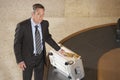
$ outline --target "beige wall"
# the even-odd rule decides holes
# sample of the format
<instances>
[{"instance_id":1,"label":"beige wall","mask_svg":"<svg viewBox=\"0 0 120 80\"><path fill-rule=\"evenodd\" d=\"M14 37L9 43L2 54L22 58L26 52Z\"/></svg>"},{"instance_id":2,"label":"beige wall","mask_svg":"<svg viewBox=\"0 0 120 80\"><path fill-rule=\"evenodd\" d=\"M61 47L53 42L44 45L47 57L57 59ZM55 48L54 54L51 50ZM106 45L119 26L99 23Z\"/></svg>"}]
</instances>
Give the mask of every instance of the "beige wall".
<instances>
[{"instance_id":1,"label":"beige wall","mask_svg":"<svg viewBox=\"0 0 120 80\"><path fill-rule=\"evenodd\" d=\"M120 6L120 0L108 0L110 1L106 0L65 0L66 4L65 5L65 16L70 17L84 17L82 16L87 17L115 17L120 16L120 10L119 12Z\"/></svg>"},{"instance_id":2,"label":"beige wall","mask_svg":"<svg viewBox=\"0 0 120 80\"><path fill-rule=\"evenodd\" d=\"M0 26L1 24L0 29L0 80L21 80L21 77L20 70L16 65L13 51L13 47L14 31L17 23L25 19L30 17L31 13L31 8L32 4L37 3L35 2L44 4L46 8L46 12L45 19L47 19L50 23L50 31L53 36L53 37L57 42L69 35L75 32L92 26L109 23L116 22L117 20L120 16L120 0L109 0L107 3L107 0L23 0L0 0Z\"/></svg>"}]
</instances>

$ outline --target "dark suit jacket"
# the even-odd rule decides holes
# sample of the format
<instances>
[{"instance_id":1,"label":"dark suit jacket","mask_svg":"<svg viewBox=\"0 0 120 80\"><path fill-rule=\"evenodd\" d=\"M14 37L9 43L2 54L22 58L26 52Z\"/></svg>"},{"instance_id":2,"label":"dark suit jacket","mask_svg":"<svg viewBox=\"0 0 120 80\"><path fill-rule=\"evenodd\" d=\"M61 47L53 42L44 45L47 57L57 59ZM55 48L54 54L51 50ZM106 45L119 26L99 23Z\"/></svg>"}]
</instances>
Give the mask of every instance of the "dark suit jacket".
<instances>
[{"instance_id":1,"label":"dark suit jacket","mask_svg":"<svg viewBox=\"0 0 120 80\"><path fill-rule=\"evenodd\" d=\"M32 20L28 19L26 20L21 22L17 24L17 26L15 32L14 46L14 50L17 63L22 62L20 61L25 61L25 63L29 65L31 63L31 59L33 55L33 48L34 50L33 43L33 38L32 34L31 21ZM49 24L48 21L44 20L41 22L42 35L43 37L43 51L44 59L46 58L46 54L45 43L46 42L56 50L59 50L60 48L57 44L52 38L50 33L49 32L48 28Z\"/></svg>"}]
</instances>

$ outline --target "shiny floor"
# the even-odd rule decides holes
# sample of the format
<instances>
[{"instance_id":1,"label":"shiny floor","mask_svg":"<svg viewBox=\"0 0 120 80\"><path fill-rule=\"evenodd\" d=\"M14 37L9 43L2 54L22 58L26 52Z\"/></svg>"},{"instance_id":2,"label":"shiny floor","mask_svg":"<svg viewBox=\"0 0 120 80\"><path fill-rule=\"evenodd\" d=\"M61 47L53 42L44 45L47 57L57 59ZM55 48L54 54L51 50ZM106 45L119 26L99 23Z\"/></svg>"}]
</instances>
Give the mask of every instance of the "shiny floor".
<instances>
[{"instance_id":1,"label":"shiny floor","mask_svg":"<svg viewBox=\"0 0 120 80\"><path fill-rule=\"evenodd\" d=\"M49 73L48 78L48 80L68 80L70 79L66 77L68 76L65 76L58 71L57 69L52 66L50 66L49 71L48 75Z\"/></svg>"}]
</instances>

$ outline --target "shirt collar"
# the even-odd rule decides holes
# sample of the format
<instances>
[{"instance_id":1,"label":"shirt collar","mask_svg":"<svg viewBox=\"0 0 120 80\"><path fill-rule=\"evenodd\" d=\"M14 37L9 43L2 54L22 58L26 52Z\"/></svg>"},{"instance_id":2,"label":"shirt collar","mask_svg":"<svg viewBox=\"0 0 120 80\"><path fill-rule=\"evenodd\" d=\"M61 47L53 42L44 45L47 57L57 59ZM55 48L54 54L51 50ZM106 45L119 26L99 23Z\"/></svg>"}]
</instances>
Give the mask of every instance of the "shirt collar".
<instances>
[{"instance_id":1,"label":"shirt collar","mask_svg":"<svg viewBox=\"0 0 120 80\"><path fill-rule=\"evenodd\" d=\"M34 26L38 25L40 28L40 24L36 24L31 17L31 22L33 26Z\"/></svg>"}]
</instances>

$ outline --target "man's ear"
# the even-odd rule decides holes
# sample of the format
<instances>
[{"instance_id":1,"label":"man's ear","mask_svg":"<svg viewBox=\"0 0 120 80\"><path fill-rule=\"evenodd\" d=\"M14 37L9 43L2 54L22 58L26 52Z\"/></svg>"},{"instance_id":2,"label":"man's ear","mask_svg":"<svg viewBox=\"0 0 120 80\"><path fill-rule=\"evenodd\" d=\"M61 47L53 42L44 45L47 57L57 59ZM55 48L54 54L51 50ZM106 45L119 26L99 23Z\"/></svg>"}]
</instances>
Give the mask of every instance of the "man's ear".
<instances>
[{"instance_id":1,"label":"man's ear","mask_svg":"<svg viewBox=\"0 0 120 80\"><path fill-rule=\"evenodd\" d=\"M32 12L31 15L34 16L34 12Z\"/></svg>"}]
</instances>

